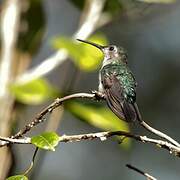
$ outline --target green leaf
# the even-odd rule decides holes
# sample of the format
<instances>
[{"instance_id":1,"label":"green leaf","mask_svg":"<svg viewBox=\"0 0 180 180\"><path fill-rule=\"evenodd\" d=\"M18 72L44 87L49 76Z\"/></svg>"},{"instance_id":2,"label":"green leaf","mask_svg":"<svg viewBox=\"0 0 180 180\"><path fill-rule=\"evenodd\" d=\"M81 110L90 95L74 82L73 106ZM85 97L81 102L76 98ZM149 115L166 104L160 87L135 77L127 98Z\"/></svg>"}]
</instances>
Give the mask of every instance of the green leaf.
<instances>
[{"instance_id":1,"label":"green leaf","mask_svg":"<svg viewBox=\"0 0 180 180\"><path fill-rule=\"evenodd\" d=\"M57 94L57 90L50 85L45 79L38 79L34 80L25 84L20 85L18 84L12 84L10 87L10 91L16 98L19 102L26 104L31 104L35 105L40 104L47 100L56 96Z\"/></svg>"},{"instance_id":2,"label":"green leaf","mask_svg":"<svg viewBox=\"0 0 180 180\"><path fill-rule=\"evenodd\" d=\"M14 175L16 176L11 176L6 179L7 180L28 180L28 178L26 176L22 175Z\"/></svg>"},{"instance_id":3,"label":"green leaf","mask_svg":"<svg viewBox=\"0 0 180 180\"><path fill-rule=\"evenodd\" d=\"M116 116L112 113L110 109L105 107L95 107L91 105L87 105L79 103L80 102L71 101L66 104L67 108L72 114L81 119L85 121L94 126L104 130L112 131L116 131L120 130L129 132L129 128L127 123L121 120ZM129 147L130 143L130 139L127 139L124 143L124 140L122 144L124 147Z\"/></svg>"},{"instance_id":4,"label":"green leaf","mask_svg":"<svg viewBox=\"0 0 180 180\"><path fill-rule=\"evenodd\" d=\"M70 56L74 62L76 66L82 70L87 71L92 71L97 69L100 65L103 58L103 55L101 51L94 47L86 44L84 43L77 43L79 42L66 37L60 37L53 40L53 46L56 48L63 48L67 50ZM107 45L107 41L106 36L98 34L100 35L95 35L88 39L90 41L103 45Z\"/></svg>"},{"instance_id":5,"label":"green leaf","mask_svg":"<svg viewBox=\"0 0 180 180\"><path fill-rule=\"evenodd\" d=\"M139 1L147 3L166 3L164 4L173 3L177 1L175 0L137 0Z\"/></svg>"},{"instance_id":6,"label":"green leaf","mask_svg":"<svg viewBox=\"0 0 180 180\"><path fill-rule=\"evenodd\" d=\"M55 147L58 145L59 141L59 137L56 133L52 132L46 132L44 133L43 133L39 135L35 136L31 138L31 143L38 147L39 148L41 148L47 150L55 151Z\"/></svg>"}]
</instances>

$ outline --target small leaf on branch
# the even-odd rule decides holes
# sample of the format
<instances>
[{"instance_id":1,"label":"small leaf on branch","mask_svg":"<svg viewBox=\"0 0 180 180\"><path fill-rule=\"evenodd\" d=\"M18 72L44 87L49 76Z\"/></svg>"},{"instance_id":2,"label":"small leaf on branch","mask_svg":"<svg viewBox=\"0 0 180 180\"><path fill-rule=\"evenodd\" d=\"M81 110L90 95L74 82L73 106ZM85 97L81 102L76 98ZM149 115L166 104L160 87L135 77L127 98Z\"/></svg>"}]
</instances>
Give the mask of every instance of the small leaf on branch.
<instances>
[{"instance_id":1,"label":"small leaf on branch","mask_svg":"<svg viewBox=\"0 0 180 180\"><path fill-rule=\"evenodd\" d=\"M59 137L56 133L52 132L47 132L43 133L39 135L35 136L31 138L31 143L38 147L39 148L47 150L55 151L55 147L58 145L59 141Z\"/></svg>"},{"instance_id":2,"label":"small leaf on branch","mask_svg":"<svg viewBox=\"0 0 180 180\"><path fill-rule=\"evenodd\" d=\"M5 180L28 180L28 178L26 176L22 175L14 175L16 176L11 176Z\"/></svg>"}]
</instances>

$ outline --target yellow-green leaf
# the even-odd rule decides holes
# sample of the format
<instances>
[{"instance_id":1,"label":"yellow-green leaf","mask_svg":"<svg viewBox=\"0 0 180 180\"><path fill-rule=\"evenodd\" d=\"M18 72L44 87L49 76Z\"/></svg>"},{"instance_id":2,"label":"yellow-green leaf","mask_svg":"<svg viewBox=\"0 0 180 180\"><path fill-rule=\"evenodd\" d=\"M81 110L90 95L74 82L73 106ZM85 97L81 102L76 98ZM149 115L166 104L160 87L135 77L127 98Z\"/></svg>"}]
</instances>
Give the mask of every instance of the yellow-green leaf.
<instances>
[{"instance_id":1,"label":"yellow-green leaf","mask_svg":"<svg viewBox=\"0 0 180 180\"><path fill-rule=\"evenodd\" d=\"M87 71L91 71L96 70L99 66L103 58L103 54L96 48L92 46L82 43L80 43L76 41L66 37L58 37L60 38L56 38L53 42L54 47L57 48L63 48L67 50L70 56L76 65L82 70ZM105 36L101 34L102 35L95 35L88 39L90 41L103 45L107 45L107 40Z\"/></svg>"},{"instance_id":2,"label":"yellow-green leaf","mask_svg":"<svg viewBox=\"0 0 180 180\"><path fill-rule=\"evenodd\" d=\"M7 180L28 180L28 178L26 176L22 175L14 175L16 176L12 176L6 179Z\"/></svg>"},{"instance_id":3,"label":"yellow-green leaf","mask_svg":"<svg viewBox=\"0 0 180 180\"><path fill-rule=\"evenodd\" d=\"M35 80L34 80L25 84L12 84L10 87L10 92L15 96L17 100L25 104L31 104L35 105L36 104L40 104L47 100L56 96L57 92L45 79L37 79Z\"/></svg>"},{"instance_id":4,"label":"yellow-green leaf","mask_svg":"<svg viewBox=\"0 0 180 180\"><path fill-rule=\"evenodd\" d=\"M112 131L116 131L120 130L129 132L129 127L127 123L121 120L116 116L112 113L110 109L106 107L94 107L90 105L85 105L78 102L72 101L67 103L67 109L74 115L85 121L94 126L104 130ZM123 146L128 147L129 147L130 143L130 141L129 139L124 142L126 143L122 143Z\"/></svg>"},{"instance_id":5,"label":"yellow-green leaf","mask_svg":"<svg viewBox=\"0 0 180 180\"><path fill-rule=\"evenodd\" d=\"M43 133L39 135L35 136L31 138L31 143L40 148L47 150L55 151L55 147L58 145L59 141L59 137L56 133L52 132L46 132L44 133Z\"/></svg>"}]
</instances>

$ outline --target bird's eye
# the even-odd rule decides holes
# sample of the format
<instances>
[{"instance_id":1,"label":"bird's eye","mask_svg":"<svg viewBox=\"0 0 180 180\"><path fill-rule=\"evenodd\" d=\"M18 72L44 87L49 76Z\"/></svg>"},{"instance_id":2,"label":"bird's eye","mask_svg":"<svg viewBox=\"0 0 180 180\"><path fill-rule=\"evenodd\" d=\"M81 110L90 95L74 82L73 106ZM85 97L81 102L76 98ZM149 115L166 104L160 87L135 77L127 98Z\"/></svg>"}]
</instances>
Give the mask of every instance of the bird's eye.
<instances>
[{"instance_id":1,"label":"bird's eye","mask_svg":"<svg viewBox=\"0 0 180 180\"><path fill-rule=\"evenodd\" d=\"M112 46L108 49L111 51L115 50L114 49L114 47Z\"/></svg>"}]
</instances>

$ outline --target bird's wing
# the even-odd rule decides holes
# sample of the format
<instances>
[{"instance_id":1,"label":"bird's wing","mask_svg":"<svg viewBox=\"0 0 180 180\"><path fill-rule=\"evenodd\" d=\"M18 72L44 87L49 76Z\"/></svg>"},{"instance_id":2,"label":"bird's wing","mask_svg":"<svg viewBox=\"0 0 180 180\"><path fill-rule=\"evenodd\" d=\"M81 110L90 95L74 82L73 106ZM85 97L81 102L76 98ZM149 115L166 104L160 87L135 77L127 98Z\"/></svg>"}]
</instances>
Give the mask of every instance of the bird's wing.
<instances>
[{"instance_id":1,"label":"bird's wing","mask_svg":"<svg viewBox=\"0 0 180 180\"><path fill-rule=\"evenodd\" d=\"M136 110L134 109L134 105L130 103L124 98L123 94L123 90L119 81L116 77L116 76L112 74L109 76L104 76L102 79L102 83L105 91L107 103L110 108L119 118L128 122L131 122L136 120L137 118Z\"/></svg>"}]
</instances>

